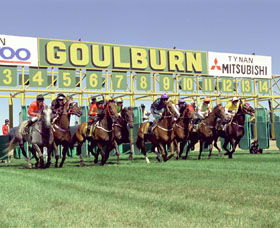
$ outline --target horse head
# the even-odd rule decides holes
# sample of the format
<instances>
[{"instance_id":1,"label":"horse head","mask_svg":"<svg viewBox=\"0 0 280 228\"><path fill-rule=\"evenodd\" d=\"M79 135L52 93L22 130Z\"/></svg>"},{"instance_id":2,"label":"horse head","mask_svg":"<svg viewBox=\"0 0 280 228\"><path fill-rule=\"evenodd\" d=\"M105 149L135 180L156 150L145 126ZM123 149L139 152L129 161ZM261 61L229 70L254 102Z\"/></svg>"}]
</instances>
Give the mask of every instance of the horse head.
<instances>
[{"instance_id":1,"label":"horse head","mask_svg":"<svg viewBox=\"0 0 280 228\"><path fill-rule=\"evenodd\" d=\"M221 104L217 104L219 105L215 106L212 112L213 113L215 117L221 118L223 120L227 120L225 121L229 120L229 116L225 113L225 109Z\"/></svg>"},{"instance_id":2,"label":"horse head","mask_svg":"<svg viewBox=\"0 0 280 228\"><path fill-rule=\"evenodd\" d=\"M50 108L47 106L46 106L42 109L41 114L41 116L39 120L39 121L43 121L42 122L46 128L51 128L51 125L52 121L51 123L52 112L51 108Z\"/></svg>"},{"instance_id":3,"label":"horse head","mask_svg":"<svg viewBox=\"0 0 280 228\"><path fill-rule=\"evenodd\" d=\"M165 110L163 114L163 116L170 116L170 115L175 117L178 118L179 118L180 114L177 108L176 107L175 103L172 101L170 100L166 102L165 106Z\"/></svg>"},{"instance_id":4,"label":"horse head","mask_svg":"<svg viewBox=\"0 0 280 228\"><path fill-rule=\"evenodd\" d=\"M129 127L129 128L133 128L134 126L134 118L133 109L130 107L127 107L123 108L121 112L121 116L127 123Z\"/></svg>"},{"instance_id":5,"label":"horse head","mask_svg":"<svg viewBox=\"0 0 280 228\"><path fill-rule=\"evenodd\" d=\"M246 103L240 102L239 110L243 113L241 114L248 114L252 116L253 116L255 111L253 107L248 103Z\"/></svg>"},{"instance_id":6,"label":"horse head","mask_svg":"<svg viewBox=\"0 0 280 228\"><path fill-rule=\"evenodd\" d=\"M78 102L68 101L65 103L67 104L66 109L67 107L67 113L71 115L71 114L75 115L79 117L82 115L82 112L80 108L77 103Z\"/></svg>"},{"instance_id":7,"label":"horse head","mask_svg":"<svg viewBox=\"0 0 280 228\"><path fill-rule=\"evenodd\" d=\"M110 117L111 118L113 123L117 122L117 120L120 115L118 114L115 102L111 101L109 101L106 106L105 111L105 115Z\"/></svg>"}]
</instances>

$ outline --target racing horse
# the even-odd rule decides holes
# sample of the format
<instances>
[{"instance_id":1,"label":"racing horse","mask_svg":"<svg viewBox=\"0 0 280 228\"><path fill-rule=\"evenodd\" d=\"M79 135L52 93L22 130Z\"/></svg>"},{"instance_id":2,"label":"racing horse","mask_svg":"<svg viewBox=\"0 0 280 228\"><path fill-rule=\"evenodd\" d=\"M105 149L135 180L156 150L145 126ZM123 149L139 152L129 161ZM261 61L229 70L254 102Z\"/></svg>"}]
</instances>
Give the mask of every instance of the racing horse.
<instances>
[{"instance_id":1,"label":"racing horse","mask_svg":"<svg viewBox=\"0 0 280 228\"><path fill-rule=\"evenodd\" d=\"M89 138L87 131L89 123L85 122L79 125L75 133L72 138L71 143L71 148L77 142L78 144L77 149L77 153L80 157L80 166L84 166L84 160L83 160L81 148L85 140L88 139L90 142L92 148L98 146L99 151L100 149L102 157L101 164L104 165L109 157L109 153L114 147L112 132L112 128L113 122L116 122L116 120L119 115L117 112L116 105L113 101L109 101L106 105L104 112L100 118L93 130L92 134ZM98 161L98 151L94 153L95 158L94 162L97 163ZM104 151L105 145L106 147Z\"/></svg>"},{"instance_id":2,"label":"racing horse","mask_svg":"<svg viewBox=\"0 0 280 228\"><path fill-rule=\"evenodd\" d=\"M157 160L161 162L160 153L164 162L168 160L174 155L174 144L173 139L174 141L175 135L173 129L173 123L174 117L179 119L180 114L175 105L172 101L167 101L164 108L164 111L161 118L159 119L158 123L154 128L151 133L147 132L150 124L149 122L141 123L138 133L136 144L143 154L145 158L147 163L150 163L146 153L145 142L149 141L153 144L152 149L157 155ZM166 145L170 145L170 154L168 157L166 150Z\"/></svg>"},{"instance_id":3,"label":"racing horse","mask_svg":"<svg viewBox=\"0 0 280 228\"><path fill-rule=\"evenodd\" d=\"M221 104L217 104L219 105L215 106L208 116L199 123L198 126L197 130L194 130L194 129L193 125L192 128L189 139L189 143L186 150L186 156L185 158L187 159L190 148L193 148L195 144L199 141L200 145L198 158L199 160L201 159L201 155L203 148L203 146L209 145L209 153L208 158L210 159L212 154L213 144L214 139L215 135L215 129L216 123L218 118L222 119L222 121L226 121L230 118L226 115L225 110L225 109Z\"/></svg>"},{"instance_id":4,"label":"racing horse","mask_svg":"<svg viewBox=\"0 0 280 228\"><path fill-rule=\"evenodd\" d=\"M30 127L30 134L22 134L27 121L23 121L21 125L16 130L15 135L10 142L8 148L6 149L9 157L13 152L13 150L17 144L19 144L26 161L28 162L28 166L32 169L32 163L31 165L30 160L27 155L24 146L24 142L28 142L31 146L30 150L36 160L35 167L44 168L43 147L47 147L49 154L52 149L53 141L54 139L52 130L51 119L52 110L49 107L45 106L41 111L39 119ZM37 153L40 157L38 159Z\"/></svg>"},{"instance_id":5,"label":"racing horse","mask_svg":"<svg viewBox=\"0 0 280 228\"><path fill-rule=\"evenodd\" d=\"M129 143L130 145L130 149L129 160L132 160L133 158L134 147L133 140L133 135L130 135L130 129L133 129L134 125L134 118L133 109L130 107L126 107L121 110L120 117L119 116L114 124L113 122L113 141L116 152L117 157L117 161L119 164L119 156L120 154L117 146L123 143Z\"/></svg>"},{"instance_id":6,"label":"racing horse","mask_svg":"<svg viewBox=\"0 0 280 228\"><path fill-rule=\"evenodd\" d=\"M174 142L177 153L177 155L176 159L179 159L181 156L184 148L189 138L191 127L191 120L193 119L194 115L194 108L192 105L188 104L187 104L184 110L174 125L173 129L175 136Z\"/></svg>"},{"instance_id":7,"label":"racing horse","mask_svg":"<svg viewBox=\"0 0 280 228\"><path fill-rule=\"evenodd\" d=\"M244 127L245 119L245 115L248 114L252 116L253 116L255 111L253 107L251 107L249 103L244 103L240 101L238 109L236 113L233 117L230 123L226 124L225 127L221 127L217 125L215 130L214 145L221 154L221 149L217 146L217 141L219 137L221 137L225 139L222 148L226 151L225 155L228 155L228 158L232 159L232 155L235 151L238 144L243 136L245 132ZM232 147L231 152L227 147L228 143L230 143L231 147Z\"/></svg>"},{"instance_id":8,"label":"racing horse","mask_svg":"<svg viewBox=\"0 0 280 228\"><path fill-rule=\"evenodd\" d=\"M60 163L59 167L63 167L64 162L66 158L66 155L68 151L71 140L70 125L70 119L71 115L77 115L79 118L82 114L82 112L75 101L74 103L71 98L68 98L64 104L62 112L57 116L53 122L53 128L52 126L54 137L53 147L55 154L55 160L56 158L55 166L57 169L58 165L59 155L58 150L58 146L61 145L63 146L62 157L61 163ZM48 160L46 164L47 169L50 166L51 162L51 153L49 153L48 156Z\"/></svg>"}]
</instances>

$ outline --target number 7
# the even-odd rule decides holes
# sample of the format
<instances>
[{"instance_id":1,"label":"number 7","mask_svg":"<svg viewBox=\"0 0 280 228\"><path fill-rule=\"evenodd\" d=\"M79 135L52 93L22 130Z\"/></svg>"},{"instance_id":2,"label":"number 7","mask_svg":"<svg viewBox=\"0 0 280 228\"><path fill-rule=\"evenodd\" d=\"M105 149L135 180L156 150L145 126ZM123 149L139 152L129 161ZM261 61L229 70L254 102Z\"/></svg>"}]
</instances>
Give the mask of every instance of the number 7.
<instances>
[{"instance_id":1,"label":"number 7","mask_svg":"<svg viewBox=\"0 0 280 228\"><path fill-rule=\"evenodd\" d=\"M116 75L117 80L118 79L117 83L117 87L118 89L121 88L121 83L124 77L124 75Z\"/></svg>"}]
</instances>

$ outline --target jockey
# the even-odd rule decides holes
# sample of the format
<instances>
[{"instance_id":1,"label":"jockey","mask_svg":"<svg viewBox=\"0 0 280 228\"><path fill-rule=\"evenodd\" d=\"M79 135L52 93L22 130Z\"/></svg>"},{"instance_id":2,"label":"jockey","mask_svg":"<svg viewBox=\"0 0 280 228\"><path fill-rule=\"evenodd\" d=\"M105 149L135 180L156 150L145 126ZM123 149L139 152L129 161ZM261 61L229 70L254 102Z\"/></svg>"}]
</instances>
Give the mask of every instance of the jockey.
<instances>
[{"instance_id":1,"label":"jockey","mask_svg":"<svg viewBox=\"0 0 280 228\"><path fill-rule=\"evenodd\" d=\"M142 114L142 118L143 122L148 122L149 118L149 115L152 113L148 113L145 108L145 105L143 104L141 104Z\"/></svg>"},{"instance_id":2,"label":"jockey","mask_svg":"<svg viewBox=\"0 0 280 228\"><path fill-rule=\"evenodd\" d=\"M177 107L181 115L183 113L185 108L186 108L186 103L184 99L179 99Z\"/></svg>"},{"instance_id":3,"label":"jockey","mask_svg":"<svg viewBox=\"0 0 280 228\"><path fill-rule=\"evenodd\" d=\"M202 103L199 104L197 108L197 115L200 120L205 118L206 117L207 117L211 110L210 105L211 99L209 98L204 98Z\"/></svg>"},{"instance_id":4,"label":"jockey","mask_svg":"<svg viewBox=\"0 0 280 228\"><path fill-rule=\"evenodd\" d=\"M122 110L123 108L123 102L122 98L118 98L116 99L117 107L116 105L117 111L119 114Z\"/></svg>"},{"instance_id":5,"label":"jockey","mask_svg":"<svg viewBox=\"0 0 280 228\"><path fill-rule=\"evenodd\" d=\"M234 96L231 100L231 101L228 102L225 107L225 113L229 115L231 117L233 117L236 113L238 110L238 104L239 98L235 97Z\"/></svg>"},{"instance_id":6,"label":"jockey","mask_svg":"<svg viewBox=\"0 0 280 228\"><path fill-rule=\"evenodd\" d=\"M165 93L161 95L161 97L154 101L151 106L151 112L155 120L151 126L149 128L149 132L152 132L153 128L155 127L162 115L163 114L165 105L169 98L169 96Z\"/></svg>"},{"instance_id":7,"label":"jockey","mask_svg":"<svg viewBox=\"0 0 280 228\"><path fill-rule=\"evenodd\" d=\"M96 98L94 97L93 96L89 112L88 113L89 117L88 128L88 135L91 136L92 131L89 130L100 120L100 119L103 115L105 107L104 106L104 102L103 98L99 97Z\"/></svg>"},{"instance_id":8,"label":"jockey","mask_svg":"<svg viewBox=\"0 0 280 228\"><path fill-rule=\"evenodd\" d=\"M41 114L40 114L43 109L46 105L44 102L44 96L42 94L38 94L40 95L37 95L36 100L31 103L28 110L29 118L27 122L25 128L24 126L23 134L28 134L29 132L29 127L33 124L39 119Z\"/></svg>"},{"instance_id":9,"label":"jockey","mask_svg":"<svg viewBox=\"0 0 280 228\"><path fill-rule=\"evenodd\" d=\"M51 109L53 113L54 114L58 115L59 114L63 111L64 103L65 105L65 100L66 98L64 94L60 93L59 93L56 98L56 99L52 101L51 105Z\"/></svg>"}]
</instances>

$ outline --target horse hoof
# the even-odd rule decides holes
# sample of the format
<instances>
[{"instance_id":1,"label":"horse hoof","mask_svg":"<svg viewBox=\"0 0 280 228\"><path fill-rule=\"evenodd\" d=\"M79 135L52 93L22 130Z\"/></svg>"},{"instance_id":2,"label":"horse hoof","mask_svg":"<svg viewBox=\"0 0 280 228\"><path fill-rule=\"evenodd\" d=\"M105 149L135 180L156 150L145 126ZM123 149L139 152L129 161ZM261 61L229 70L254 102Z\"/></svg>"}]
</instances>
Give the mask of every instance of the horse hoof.
<instances>
[{"instance_id":1,"label":"horse hoof","mask_svg":"<svg viewBox=\"0 0 280 228\"><path fill-rule=\"evenodd\" d=\"M28 168L32 169L33 167L33 166L30 162L28 165Z\"/></svg>"},{"instance_id":2,"label":"horse hoof","mask_svg":"<svg viewBox=\"0 0 280 228\"><path fill-rule=\"evenodd\" d=\"M61 164L60 163L59 168L62 168L64 166Z\"/></svg>"},{"instance_id":3,"label":"horse hoof","mask_svg":"<svg viewBox=\"0 0 280 228\"><path fill-rule=\"evenodd\" d=\"M133 156L131 154L128 159L128 160L132 161L133 160Z\"/></svg>"},{"instance_id":4,"label":"horse hoof","mask_svg":"<svg viewBox=\"0 0 280 228\"><path fill-rule=\"evenodd\" d=\"M227 152L223 155L229 155L229 152Z\"/></svg>"},{"instance_id":5,"label":"horse hoof","mask_svg":"<svg viewBox=\"0 0 280 228\"><path fill-rule=\"evenodd\" d=\"M187 157L186 156L182 156L183 161L184 160L187 160Z\"/></svg>"},{"instance_id":6,"label":"horse hoof","mask_svg":"<svg viewBox=\"0 0 280 228\"><path fill-rule=\"evenodd\" d=\"M94 159L93 163L94 162L96 165L98 163L98 159Z\"/></svg>"},{"instance_id":7,"label":"horse hoof","mask_svg":"<svg viewBox=\"0 0 280 228\"><path fill-rule=\"evenodd\" d=\"M78 166L83 167L86 165L84 163L79 163L81 164Z\"/></svg>"}]
</instances>

